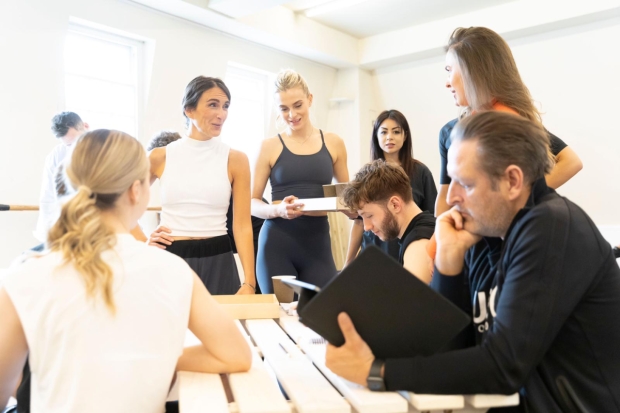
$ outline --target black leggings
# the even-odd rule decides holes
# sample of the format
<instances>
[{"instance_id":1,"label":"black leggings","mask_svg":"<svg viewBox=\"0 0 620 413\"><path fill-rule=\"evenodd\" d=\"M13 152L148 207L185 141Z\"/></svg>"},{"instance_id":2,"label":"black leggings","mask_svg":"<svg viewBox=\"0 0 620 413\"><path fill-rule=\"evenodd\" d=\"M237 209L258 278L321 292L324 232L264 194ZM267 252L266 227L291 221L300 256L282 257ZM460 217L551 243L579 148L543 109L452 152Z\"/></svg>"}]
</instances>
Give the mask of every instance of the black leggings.
<instances>
[{"instance_id":1,"label":"black leggings","mask_svg":"<svg viewBox=\"0 0 620 413\"><path fill-rule=\"evenodd\" d=\"M322 287L330 281L337 273L331 250L331 244L329 232L329 225L327 217L316 217L302 216L292 220L287 220L279 218L265 220L259 236L256 272L257 278L262 292L267 294L273 293L272 276L281 275L296 275L298 280Z\"/></svg>"}]
</instances>

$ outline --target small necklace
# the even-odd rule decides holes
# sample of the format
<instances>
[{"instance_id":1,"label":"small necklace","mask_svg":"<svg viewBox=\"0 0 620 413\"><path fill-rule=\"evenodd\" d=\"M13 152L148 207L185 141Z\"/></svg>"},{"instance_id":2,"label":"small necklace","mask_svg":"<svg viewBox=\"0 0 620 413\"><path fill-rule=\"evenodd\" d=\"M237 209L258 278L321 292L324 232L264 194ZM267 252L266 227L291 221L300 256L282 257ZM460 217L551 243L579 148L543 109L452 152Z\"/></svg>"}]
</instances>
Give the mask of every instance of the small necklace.
<instances>
[{"instance_id":1,"label":"small necklace","mask_svg":"<svg viewBox=\"0 0 620 413\"><path fill-rule=\"evenodd\" d=\"M308 140L312 135L314 131L314 128L312 128L310 132L306 138L300 143L296 140L290 135L289 134L289 138L299 145L299 146L303 146Z\"/></svg>"}]
</instances>

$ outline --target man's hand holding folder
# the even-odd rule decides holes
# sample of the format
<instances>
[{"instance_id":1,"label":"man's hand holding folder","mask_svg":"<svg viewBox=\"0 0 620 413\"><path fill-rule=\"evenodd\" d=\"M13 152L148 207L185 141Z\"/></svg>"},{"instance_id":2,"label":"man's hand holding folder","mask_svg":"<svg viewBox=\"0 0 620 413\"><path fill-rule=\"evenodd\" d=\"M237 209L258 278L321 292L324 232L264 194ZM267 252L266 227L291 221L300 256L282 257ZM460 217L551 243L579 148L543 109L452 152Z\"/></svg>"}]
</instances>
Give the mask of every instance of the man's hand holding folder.
<instances>
[{"instance_id":1,"label":"man's hand holding folder","mask_svg":"<svg viewBox=\"0 0 620 413\"><path fill-rule=\"evenodd\" d=\"M343 312L338 315L338 323L345 339L345 343L340 348L328 343L326 355L326 366L333 371L337 371L340 376L352 382L365 386L367 382L366 380L375 357L367 343L361 337L355 328L351 319L346 313Z\"/></svg>"}]
</instances>

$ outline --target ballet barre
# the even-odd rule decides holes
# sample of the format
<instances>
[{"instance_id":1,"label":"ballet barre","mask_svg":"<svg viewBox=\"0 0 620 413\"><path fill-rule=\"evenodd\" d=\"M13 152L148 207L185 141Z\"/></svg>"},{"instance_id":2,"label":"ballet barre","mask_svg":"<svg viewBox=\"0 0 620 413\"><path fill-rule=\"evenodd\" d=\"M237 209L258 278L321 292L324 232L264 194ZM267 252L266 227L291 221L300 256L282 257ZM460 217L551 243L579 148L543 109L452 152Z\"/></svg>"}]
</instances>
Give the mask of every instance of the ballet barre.
<instances>
[{"instance_id":1,"label":"ballet barre","mask_svg":"<svg viewBox=\"0 0 620 413\"><path fill-rule=\"evenodd\" d=\"M22 205L4 204L0 204L0 211L39 211L39 205ZM161 206L150 206L152 207L147 207L147 211L161 211Z\"/></svg>"},{"instance_id":2,"label":"ballet barre","mask_svg":"<svg viewBox=\"0 0 620 413\"><path fill-rule=\"evenodd\" d=\"M509 396L499 395L427 395L408 392L373 392L364 387L346 380L336 375L325 366L326 343L324 339L300 323L296 316L290 316L282 310L279 319L236 320L237 325L252 349L252 365L248 372L223 375L198 373L178 372L180 413L216 412L227 413L373 413L426 412L439 413L450 411L457 413L482 413L493 407L515 406L519 403L518 393ZM196 341L189 332L186 345L194 345ZM278 387L278 382L288 397L288 401Z\"/></svg>"}]
</instances>

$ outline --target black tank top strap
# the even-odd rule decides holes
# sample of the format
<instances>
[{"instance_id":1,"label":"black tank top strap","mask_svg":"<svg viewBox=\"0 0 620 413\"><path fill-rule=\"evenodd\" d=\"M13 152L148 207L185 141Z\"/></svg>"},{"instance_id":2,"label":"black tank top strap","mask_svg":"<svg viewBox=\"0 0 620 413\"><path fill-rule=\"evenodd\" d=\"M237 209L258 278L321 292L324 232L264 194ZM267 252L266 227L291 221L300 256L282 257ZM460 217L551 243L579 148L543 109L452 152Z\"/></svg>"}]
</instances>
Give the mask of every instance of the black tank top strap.
<instances>
[{"instance_id":1,"label":"black tank top strap","mask_svg":"<svg viewBox=\"0 0 620 413\"><path fill-rule=\"evenodd\" d=\"M279 140L280 140L284 148L285 147L287 146L285 145L283 140L280 134L278 133Z\"/></svg>"},{"instance_id":2,"label":"black tank top strap","mask_svg":"<svg viewBox=\"0 0 620 413\"><path fill-rule=\"evenodd\" d=\"M319 129L323 145L325 144L324 139L323 133L321 129Z\"/></svg>"}]
</instances>

